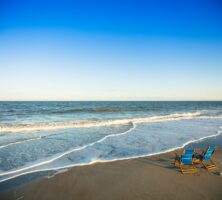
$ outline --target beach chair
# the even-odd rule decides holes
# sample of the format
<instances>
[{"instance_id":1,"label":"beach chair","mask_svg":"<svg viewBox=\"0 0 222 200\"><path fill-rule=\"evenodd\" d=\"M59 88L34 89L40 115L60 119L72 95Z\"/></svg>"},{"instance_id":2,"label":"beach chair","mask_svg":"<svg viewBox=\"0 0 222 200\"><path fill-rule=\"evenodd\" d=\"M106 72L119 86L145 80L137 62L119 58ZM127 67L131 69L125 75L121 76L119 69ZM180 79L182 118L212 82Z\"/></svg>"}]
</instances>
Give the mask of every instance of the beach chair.
<instances>
[{"instance_id":1,"label":"beach chair","mask_svg":"<svg viewBox=\"0 0 222 200\"><path fill-rule=\"evenodd\" d=\"M192 149L187 149L189 150L184 150L183 154L181 156L177 156L175 159L175 166L180 168L182 173L185 174L197 173L197 169L193 164L194 150Z\"/></svg>"},{"instance_id":2,"label":"beach chair","mask_svg":"<svg viewBox=\"0 0 222 200\"><path fill-rule=\"evenodd\" d=\"M200 154L199 154L194 158L200 161L199 162L203 164L203 166L209 171L213 171L217 169L215 168L217 168L215 163L213 162L211 158L213 153L214 153L215 149L215 147L211 146L210 145L207 149Z\"/></svg>"}]
</instances>

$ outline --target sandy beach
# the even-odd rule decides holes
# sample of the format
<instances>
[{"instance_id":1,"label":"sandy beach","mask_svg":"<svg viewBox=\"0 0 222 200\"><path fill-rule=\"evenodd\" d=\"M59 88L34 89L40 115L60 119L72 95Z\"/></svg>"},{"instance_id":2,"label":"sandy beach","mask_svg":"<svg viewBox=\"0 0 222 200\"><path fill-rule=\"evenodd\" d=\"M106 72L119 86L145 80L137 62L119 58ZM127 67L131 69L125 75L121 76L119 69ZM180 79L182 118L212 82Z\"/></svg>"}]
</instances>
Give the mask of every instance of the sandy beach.
<instances>
[{"instance_id":1,"label":"sandy beach","mask_svg":"<svg viewBox=\"0 0 222 200\"><path fill-rule=\"evenodd\" d=\"M36 180L3 190L1 190L0 195L1 199L7 200L10 199L27 199L40 200L63 199L99 200L110 199L110 200L117 199L193 199L222 199L222 177L220 174L222 171L222 150L216 149L213 158L218 168L216 173L210 173L204 169L200 164L198 167L198 173L190 175L183 175L179 170L172 165L172 163L176 153L180 154L182 149L179 150L172 152L149 157L140 158L104 163L99 163L87 166L75 167L64 173L58 174L50 178L40 178Z\"/></svg>"},{"instance_id":2,"label":"sandy beach","mask_svg":"<svg viewBox=\"0 0 222 200\"><path fill-rule=\"evenodd\" d=\"M0 200L222 200L222 41L222 0L183 1L177 0L110 1L46 0L2 0L0 4Z\"/></svg>"}]
</instances>

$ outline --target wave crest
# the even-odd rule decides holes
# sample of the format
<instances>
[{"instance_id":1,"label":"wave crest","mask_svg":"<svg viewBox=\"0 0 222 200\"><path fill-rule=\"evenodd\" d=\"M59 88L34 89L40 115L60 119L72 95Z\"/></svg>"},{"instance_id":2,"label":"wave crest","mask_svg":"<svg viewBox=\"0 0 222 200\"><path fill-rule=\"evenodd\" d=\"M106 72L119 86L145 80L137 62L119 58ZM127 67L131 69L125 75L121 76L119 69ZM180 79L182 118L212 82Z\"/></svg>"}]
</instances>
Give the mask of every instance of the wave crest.
<instances>
[{"instance_id":1,"label":"wave crest","mask_svg":"<svg viewBox=\"0 0 222 200\"><path fill-rule=\"evenodd\" d=\"M0 125L0 132L7 132L11 133L20 132L31 132L57 130L72 128L81 128L98 127L103 126L118 125L130 123L144 123L155 122L170 121L186 119L191 119L202 115L201 114L200 112L194 112L192 113L179 113L167 115L153 116L140 118L118 119L113 120L97 121L96 120L82 121L76 122L78 121L60 122L39 123L31 124L27 124L7 125Z\"/></svg>"}]
</instances>

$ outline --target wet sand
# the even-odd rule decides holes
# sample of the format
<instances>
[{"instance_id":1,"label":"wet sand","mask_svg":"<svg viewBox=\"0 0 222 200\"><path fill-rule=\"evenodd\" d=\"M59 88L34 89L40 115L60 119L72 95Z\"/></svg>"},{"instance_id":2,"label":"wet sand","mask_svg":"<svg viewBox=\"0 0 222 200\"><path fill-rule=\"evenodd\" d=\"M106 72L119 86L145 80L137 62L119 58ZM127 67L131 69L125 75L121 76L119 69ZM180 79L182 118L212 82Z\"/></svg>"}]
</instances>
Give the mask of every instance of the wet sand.
<instances>
[{"instance_id":1,"label":"wet sand","mask_svg":"<svg viewBox=\"0 0 222 200\"><path fill-rule=\"evenodd\" d=\"M68 199L89 200L104 200L125 199L129 200L142 199L190 199L195 200L202 199L222 199L222 175L220 174L222 171L222 150L217 149L213 155L213 159L217 165L218 169L215 173L210 173L200 165L198 167L198 174L184 175L172 164L175 157L175 153L181 153L182 149L176 151L149 157L140 158L104 163L97 163L92 165L84 166L74 167L66 172L56 175L50 178L41 178L8 188L0 190L0 199L6 200L11 199L24 200L22 199L33 200L53 200L57 199L64 200ZM1 184L0 187L4 188Z\"/></svg>"}]
</instances>

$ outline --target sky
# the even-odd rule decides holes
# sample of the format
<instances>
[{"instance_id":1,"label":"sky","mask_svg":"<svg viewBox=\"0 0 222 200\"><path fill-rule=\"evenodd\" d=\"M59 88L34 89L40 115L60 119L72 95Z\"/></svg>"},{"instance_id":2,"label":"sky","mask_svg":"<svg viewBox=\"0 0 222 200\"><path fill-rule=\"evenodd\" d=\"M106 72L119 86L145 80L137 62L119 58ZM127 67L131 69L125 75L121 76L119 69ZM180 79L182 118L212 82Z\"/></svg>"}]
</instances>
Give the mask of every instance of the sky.
<instances>
[{"instance_id":1,"label":"sky","mask_svg":"<svg viewBox=\"0 0 222 200\"><path fill-rule=\"evenodd\" d=\"M145 0L112 0L108 1L100 0L59 0L0 0L0 100L222 100L222 2L218 0L157 0L153 1Z\"/></svg>"}]
</instances>

